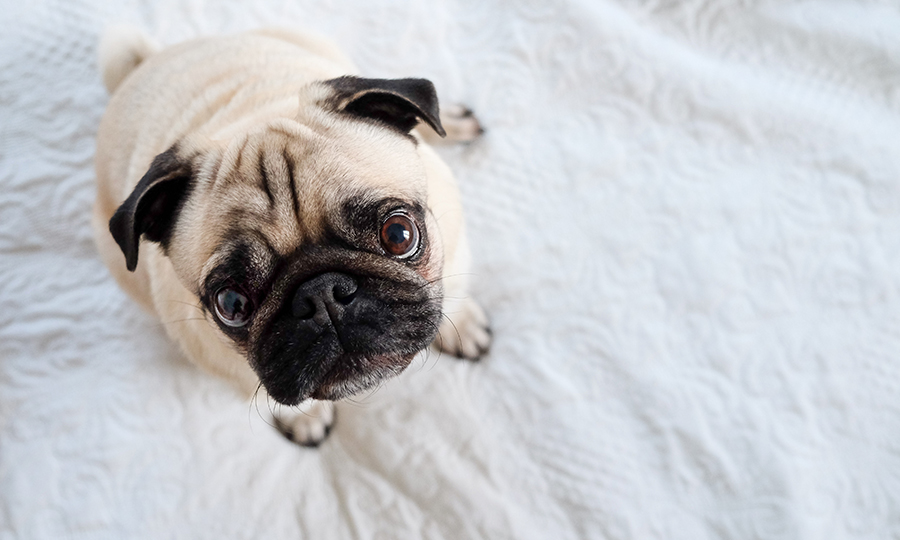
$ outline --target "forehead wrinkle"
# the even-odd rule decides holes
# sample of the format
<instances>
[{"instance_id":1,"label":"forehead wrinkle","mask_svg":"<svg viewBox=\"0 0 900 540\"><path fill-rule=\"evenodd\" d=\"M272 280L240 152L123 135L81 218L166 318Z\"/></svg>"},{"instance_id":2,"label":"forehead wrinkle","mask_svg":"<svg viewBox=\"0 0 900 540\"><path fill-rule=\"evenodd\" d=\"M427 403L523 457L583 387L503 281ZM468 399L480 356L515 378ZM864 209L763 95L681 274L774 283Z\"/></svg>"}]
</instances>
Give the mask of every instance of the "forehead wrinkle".
<instances>
[{"instance_id":1,"label":"forehead wrinkle","mask_svg":"<svg viewBox=\"0 0 900 540\"><path fill-rule=\"evenodd\" d=\"M288 150L294 163L292 189L290 201L294 206L291 210L291 215L297 222L303 242L314 243L323 238L328 209L328 202L341 194L342 188L335 172L334 164L322 150L323 145L321 140L315 140L304 146L299 156L295 144Z\"/></svg>"},{"instance_id":2,"label":"forehead wrinkle","mask_svg":"<svg viewBox=\"0 0 900 540\"><path fill-rule=\"evenodd\" d=\"M241 137L237 137L230 142L226 147L219 160L219 164L216 168L216 174L210 178L211 184L213 187L221 181L225 181L231 178L233 172L240 169L243 159L243 154L250 140L249 136L245 134Z\"/></svg>"},{"instance_id":3,"label":"forehead wrinkle","mask_svg":"<svg viewBox=\"0 0 900 540\"><path fill-rule=\"evenodd\" d=\"M283 248L283 244L301 242L304 235L299 218L299 207L295 192L296 160L291 155L285 144L278 144L268 148L262 160L266 167L269 192L272 198L268 209L267 218L273 232L281 238L277 239L277 244Z\"/></svg>"},{"instance_id":4,"label":"forehead wrinkle","mask_svg":"<svg viewBox=\"0 0 900 540\"><path fill-rule=\"evenodd\" d=\"M233 226L259 226L269 232L267 236L275 249L281 253L290 252L296 244L302 240L304 235L293 211L293 191L291 187L291 173L288 147L290 142L282 131L268 131L245 137L230 144L222 161L227 164L228 171L219 175L220 179L212 188L216 195L217 208L210 208L209 217L220 216L216 223L223 232ZM235 223L235 217L239 217L241 222ZM298 144L290 144L296 148Z\"/></svg>"}]
</instances>

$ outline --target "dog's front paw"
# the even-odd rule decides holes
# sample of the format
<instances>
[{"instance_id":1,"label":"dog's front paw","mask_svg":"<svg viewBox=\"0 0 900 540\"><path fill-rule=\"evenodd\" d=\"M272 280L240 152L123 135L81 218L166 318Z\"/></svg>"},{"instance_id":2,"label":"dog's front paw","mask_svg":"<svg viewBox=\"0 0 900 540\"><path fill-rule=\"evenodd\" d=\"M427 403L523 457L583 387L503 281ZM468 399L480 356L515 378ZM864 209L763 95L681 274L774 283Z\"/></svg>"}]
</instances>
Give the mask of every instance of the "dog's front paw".
<instances>
[{"instance_id":1,"label":"dog's front paw","mask_svg":"<svg viewBox=\"0 0 900 540\"><path fill-rule=\"evenodd\" d=\"M447 312L439 328L439 335L435 342L439 349L455 356L469 360L478 360L488 352L492 338L489 324L486 314L474 300L466 299Z\"/></svg>"},{"instance_id":2,"label":"dog's front paw","mask_svg":"<svg viewBox=\"0 0 900 540\"><path fill-rule=\"evenodd\" d=\"M314 447L319 445L327 437L334 422L335 414L334 403L330 401L308 400L295 407L280 410L274 414L275 426L288 439L302 446Z\"/></svg>"},{"instance_id":3,"label":"dog's front paw","mask_svg":"<svg viewBox=\"0 0 900 540\"><path fill-rule=\"evenodd\" d=\"M484 133L484 130L476 117L471 110L464 106L459 104L452 104L443 108L440 112L440 117L441 123L446 133L446 142L469 142L474 140Z\"/></svg>"}]
</instances>

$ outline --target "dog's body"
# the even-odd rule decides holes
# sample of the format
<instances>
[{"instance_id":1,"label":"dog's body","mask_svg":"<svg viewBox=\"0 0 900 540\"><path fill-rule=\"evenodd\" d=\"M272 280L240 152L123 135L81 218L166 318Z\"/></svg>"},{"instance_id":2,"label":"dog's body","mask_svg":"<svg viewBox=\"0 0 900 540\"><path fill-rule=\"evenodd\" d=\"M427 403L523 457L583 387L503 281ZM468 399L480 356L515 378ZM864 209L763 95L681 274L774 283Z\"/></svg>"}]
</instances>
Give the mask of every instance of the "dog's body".
<instances>
[{"instance_id":1,"label":"dog's body","mask_svg":"<svg viewBox=\"0 0 900 540\"><path fill-rule=\"evenodd\" d=\"M469 260L457 188L449 169L412 129L420 119L441 133L443 120L464 141L481 132L471 115L439 116L431 84L420 80L383 81L352 77L356 68L327 41L276 29L189 42L155 53L145 39L124 33L107 37L101 48L101 69L112 98L99 129L96 160L98 190L93 219L98 250L118 283L139 303L158 316L192 362L233 381L247 397L263 387L277 402L300 407L274 418L285 432L304 445L321 441L332 418L331 402L374 385L405 368L414 354L434 339L442 349L466 358L477 358L490 343L483 311L465 295Z\"/></svg>"}]
</instances>

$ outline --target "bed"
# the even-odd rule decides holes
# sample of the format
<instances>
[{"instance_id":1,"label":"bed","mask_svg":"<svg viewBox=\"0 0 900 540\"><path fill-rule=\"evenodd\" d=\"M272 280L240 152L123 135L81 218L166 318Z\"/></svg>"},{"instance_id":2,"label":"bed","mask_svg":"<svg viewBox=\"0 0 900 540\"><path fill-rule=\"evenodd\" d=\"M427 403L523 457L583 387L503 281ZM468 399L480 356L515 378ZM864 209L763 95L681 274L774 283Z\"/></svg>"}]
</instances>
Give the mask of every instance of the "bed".
<instances>
[{"instance_id":1,"label":"bed","mask_svg":"<svg viewBox=\"0 0 900 540\"><path fill-rule=\"evenodd\" d=\"M0 524L0 539L262 538L469 539L819 539L900 538L900 10L894 2L541 0L205 1L5 0L0 8ZM373 392L339 404L337 426L316 451L293 446L262 420L265 403L244 403L226 383L189 366L160 323L121 293L99 259L91 236L94 136L107 99L94 61L99 34L112 23L133 23L162 44L273 25L316 31L338 42L368 77L429 77L445 103L464 103L477 112L487 132L473 144L439 149L460 180L474 256L473 293L490 313L496 341L481 363L464 363L433 351L422 354L403 375Z\"/></svg>"}]
</instances>

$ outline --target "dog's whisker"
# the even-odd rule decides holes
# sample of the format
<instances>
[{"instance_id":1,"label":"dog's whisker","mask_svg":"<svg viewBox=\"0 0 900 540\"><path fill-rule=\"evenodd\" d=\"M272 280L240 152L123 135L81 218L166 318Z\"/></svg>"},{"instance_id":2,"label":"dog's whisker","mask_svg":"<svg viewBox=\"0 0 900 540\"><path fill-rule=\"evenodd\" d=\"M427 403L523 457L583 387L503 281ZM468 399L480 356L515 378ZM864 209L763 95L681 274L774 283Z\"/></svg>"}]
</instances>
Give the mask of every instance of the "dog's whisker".
<instances>
[{"instance_id":1,"label":"dog's whisker","mask_svg":"<svg viewBox=\"0 0 900 540\"><path fill-rule=\"evenodd\" d=\"M451 278L465 276L476 276L479 274L473 273L459 273L443 276L438 277L430 280L426 280L426 284L422 285L415 289L417 291L422 289L426 287Z\"/></svg>"},{"instance_id":2,"label":"dog's whisker","mask_svg":"<svg viewBox=\"0 0 900 540\"><path fill-rule=\"evenodd\" d=\"M160 321L154 326L159 327L164 327L168 325L179 323L194 321L206 321L206 318L187 318L183 319L180 319L168 321Z\"/></svg>"},{"instance_id":3,"label":"dog's whisker","mask_svg":"<svg viewBox=\"0 0 900 540\"><path fill-rule=\"evenodd\" d=\"M270 422L269 419L264 416L259 409L259 403L258 396L259 392L262 388L262 383L260 382L257 387L252 396L250 405L251 407L255 406L256 411L259 418L265 423L274 429L278 429L277 423ZM248 422L249 420L249 409L248 411ZM270 417L274 420L274 416ZM251 427L252 429L252 422Z\"/></svg>"},{"instance_id":4,"label":"dog's whisker","mask_svg":"<svg viewBox=\"0 0 900 540\"><path fill-rule=\"evenodd\" d=\"M170 299L166 299L162 301L164 302L171 303L176 303L192 307L198 310L199 311L203 312L203 311L202 307L198 304L194 303L186 302L179 300Z\"/></svg>"}]
</instances>

